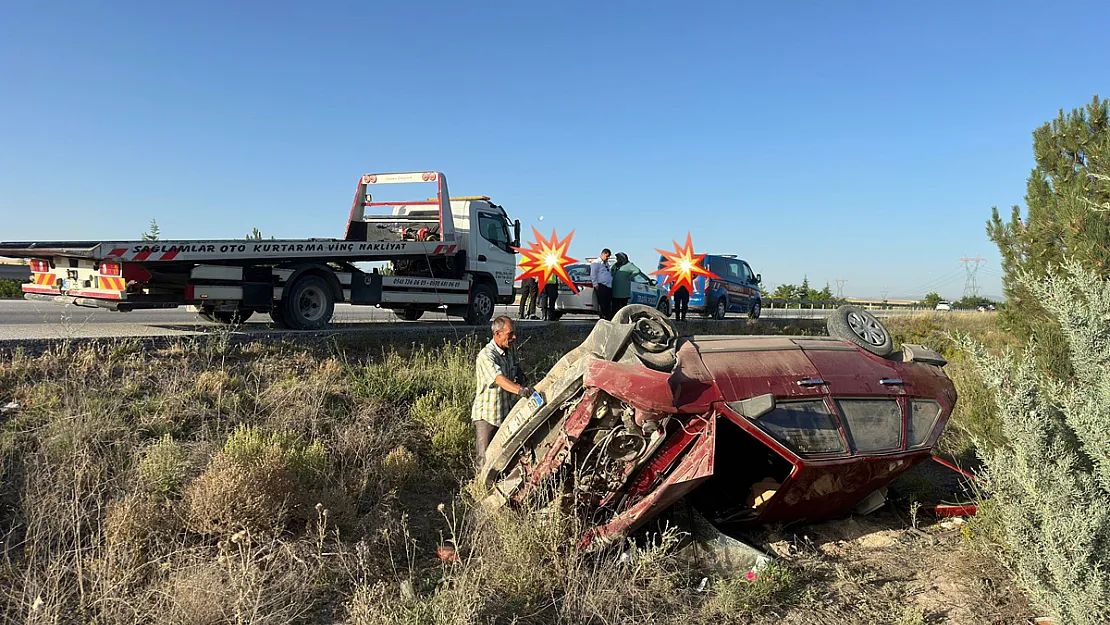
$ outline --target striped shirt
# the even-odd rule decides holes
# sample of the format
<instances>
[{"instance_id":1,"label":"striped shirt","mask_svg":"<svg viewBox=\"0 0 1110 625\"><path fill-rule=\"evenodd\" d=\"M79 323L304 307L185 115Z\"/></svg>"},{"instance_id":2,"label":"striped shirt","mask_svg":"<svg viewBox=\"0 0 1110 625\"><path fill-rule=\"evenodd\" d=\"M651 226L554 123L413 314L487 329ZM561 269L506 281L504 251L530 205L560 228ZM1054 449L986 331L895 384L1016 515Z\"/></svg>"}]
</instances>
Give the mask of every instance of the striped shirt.
<instances>
[{"instance_id":1,"label":"striped shirt","mask_svg":"<svg viewBox=\"0 0 1110 625\"><path fill-rule=\"evenodd\" d=\"M476 393L472 409L472 421L483 420L498 427L502 424L514 405L517 397L498 386L495 381L498 375L503 375L511 381L516 380L518 375L518 365L515 354L512 350L504 350L491 340L479 353L476 359Z\"/></svg>"}]
</instances>

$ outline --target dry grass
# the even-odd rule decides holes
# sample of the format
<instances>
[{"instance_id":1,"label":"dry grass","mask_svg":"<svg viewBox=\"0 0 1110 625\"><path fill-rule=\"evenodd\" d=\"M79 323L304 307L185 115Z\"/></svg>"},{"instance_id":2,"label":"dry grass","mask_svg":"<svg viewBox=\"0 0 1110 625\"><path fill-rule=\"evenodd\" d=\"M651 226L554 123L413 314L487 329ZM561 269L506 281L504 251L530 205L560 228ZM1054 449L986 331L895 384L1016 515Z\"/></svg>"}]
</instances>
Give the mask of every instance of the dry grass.
<instances>
[{"instance_id":1,"label":"dry grass","mask_svg":"<svg viewBox=\"0 0 1110 625\"><path fill-rule=\"evenodd\" d=\"M816 565L791 563L757 583L721 580L693 569L675 554L678 534L661 532L635 546L587 556L570 548L575 520L537 513L469 514L468 494L459 487L471 475L472 435L468 412L473 391L472 361L484 338L434 339L425 346L373 342L317 345L233 343L224 336L152 349L137 341L80 346L58 345L36 356L18 353L0 364L0 401L16 400L23 407L0 424L0 623L464 623L779 622L807 623L807 600L868 601L902 617L899 602L866 585L853 594L833 593L829 576L807 573ZM530 335L526 364L534 380L583 337L583 331L556 326ZM739 321L715 326L715 332L812 332L815 323L783 328ZM447 540L458 546L460 563L444 563L435 557L435 546Z\"/></svg>"}]
</instances>

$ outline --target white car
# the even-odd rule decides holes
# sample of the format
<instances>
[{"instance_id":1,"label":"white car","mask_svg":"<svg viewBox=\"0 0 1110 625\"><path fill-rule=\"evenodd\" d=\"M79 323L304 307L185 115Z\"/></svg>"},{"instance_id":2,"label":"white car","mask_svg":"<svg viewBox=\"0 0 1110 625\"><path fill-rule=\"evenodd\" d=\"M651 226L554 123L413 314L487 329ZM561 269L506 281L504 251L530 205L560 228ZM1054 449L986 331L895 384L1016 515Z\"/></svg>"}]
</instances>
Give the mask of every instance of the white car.
<instances>
[{"instance_id":1,"label":"white car","mask_svg":"<svg viewBox=\"0 0 1110 625\"><path fill-rule=\"evenodd\" d=\"M951 311L952 307L951 303L946 301L941 301L936 305L935 310L938 311Z\"/></svg>"},{"instance_id":2,"label":"white car","mask_svg":"<svg viewBox=\"0 0 1110 625\"><path fill-rule=\"evenodd\" d=\"M559 295L555 306L556 310L555 314L556 320L564 314L598 314L599 309L594 291L590 282L590 265L582 263L567 266L567 273L578 289L578 294L573 293L564 283L559 282ZM671 304L667 289L659 287L654 279L641 272L633 277L629 304L641 304L655 308L668 317L672 311Z\"/></svg>"}]
</instances>

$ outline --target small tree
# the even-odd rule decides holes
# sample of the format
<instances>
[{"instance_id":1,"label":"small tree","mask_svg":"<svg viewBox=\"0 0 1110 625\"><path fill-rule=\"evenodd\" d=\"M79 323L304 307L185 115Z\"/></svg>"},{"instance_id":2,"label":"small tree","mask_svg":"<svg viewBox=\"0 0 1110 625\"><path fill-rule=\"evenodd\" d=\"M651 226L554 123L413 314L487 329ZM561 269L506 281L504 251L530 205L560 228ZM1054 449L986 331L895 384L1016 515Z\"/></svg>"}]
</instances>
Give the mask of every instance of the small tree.
<instances>
[{"instance_id":1,"label":"small tree","mask_svg":"<svg viewBox=\"0 0 1110 625\"><path fill-rule=\"evenodd\" d=\"M160 237L160 229L157 223L156 219L152 218L148 230L141 235L143 241L158 241Z\"/></svg>"},{"instance_id":2,"label":"small tree","mask_svg":"<svg viewBox=\"0 0 1110 625\"><path fill-rule=\"evenodd\" d=\"M1002 553L1037 602L1049 610L1059 623L1082 625L1110 622L1110 393L1110 284L1084 263L1067 262L1062 273L1016 273L1013 284L1038 300L1060 329L1075 376L1064 382L1038 366L1033 356L1041 346L1037 336L1020 356L1009 352L1000 357L989 355L984 347L963 339L985 381L994 391L1007 446L984 453L988 491L992 498L984 508L995 511L1007 549Z\"/></svg>"},{"instance_id":3,"label":"small tree","mask_svg":"<svg viewBox=\"0 0 1110 625\"><path fill-rule=\"evenodd\" d=\"M935 292L929 292L919 304L924 307L932 309L943 300L939 294Z\"/></svg>"},{"instance_id":4,"label":"small tree","mask_svg":"<svg viewBox=\"0 0 1110 625\"><path fill-rule=\"evenodd\" d=\"M259 229L255 227L250 234L248 234L246 238L249 240L262 240L262 235Z\"/></svg>"}]
</instances>

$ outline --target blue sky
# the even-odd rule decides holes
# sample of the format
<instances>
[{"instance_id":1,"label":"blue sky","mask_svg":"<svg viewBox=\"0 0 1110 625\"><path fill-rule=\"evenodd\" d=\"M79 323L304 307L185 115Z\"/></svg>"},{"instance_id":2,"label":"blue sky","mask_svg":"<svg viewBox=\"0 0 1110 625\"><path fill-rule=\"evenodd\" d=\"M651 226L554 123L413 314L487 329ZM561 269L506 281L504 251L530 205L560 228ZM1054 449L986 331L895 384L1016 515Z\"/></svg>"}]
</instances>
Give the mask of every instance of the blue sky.
<instances>
[{"instance_id":1,"label":"blue sky","mask_svg":"<svg viewBox=\"0 0 1110 625\"><path fill-rule=\"evenodd\" d=\"M137 238L155 216L166 238L242 237L254 226L275 237L341 237L354 188L361 173L437 169L447 174L453 195L489 194L525 225L575 232L571 253L581 259L605 246L626 252L642 267L654 265L654 250L691 233L698 252L739 254L771 285L808 279L816 286L844 277L846 296L922 297L928 289L956 299L963 291L961 256L983 254L980 283L986 295L1001 294L997 250L984 233L991 205L1021 204L1032 159L1031 132L1059 111L1085 105L1095 93L1107 96L1106 3L945 2L929 3L762 3L566 2L372 3L192 2L12 2L0 5L0 240Z\"/></svg>"}]
</instances>

